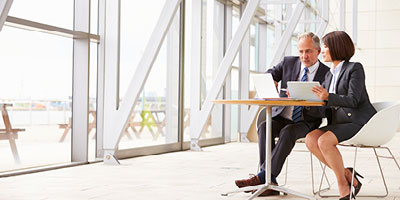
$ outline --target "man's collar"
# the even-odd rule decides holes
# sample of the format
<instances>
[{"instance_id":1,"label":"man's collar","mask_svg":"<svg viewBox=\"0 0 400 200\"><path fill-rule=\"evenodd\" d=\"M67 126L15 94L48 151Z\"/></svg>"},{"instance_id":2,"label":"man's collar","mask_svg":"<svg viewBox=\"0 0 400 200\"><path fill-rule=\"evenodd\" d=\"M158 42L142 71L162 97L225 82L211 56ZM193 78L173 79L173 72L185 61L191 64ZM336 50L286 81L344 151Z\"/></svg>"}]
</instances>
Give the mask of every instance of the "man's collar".
<instances>
[{"instance_id":1,"label":"man's collar","mask_svg":"<svg viewBox=\"0 0 400 200\"><path fill-rule=\"evenodd\" d=\"M317 62L311 66L307 68L309 69L309 72L310 74L314 73L318 68L320 63L317 59ZM302 70L306 67L302 62L301 64L301 71L304 71Z\"/></svg>"}]
</instances>

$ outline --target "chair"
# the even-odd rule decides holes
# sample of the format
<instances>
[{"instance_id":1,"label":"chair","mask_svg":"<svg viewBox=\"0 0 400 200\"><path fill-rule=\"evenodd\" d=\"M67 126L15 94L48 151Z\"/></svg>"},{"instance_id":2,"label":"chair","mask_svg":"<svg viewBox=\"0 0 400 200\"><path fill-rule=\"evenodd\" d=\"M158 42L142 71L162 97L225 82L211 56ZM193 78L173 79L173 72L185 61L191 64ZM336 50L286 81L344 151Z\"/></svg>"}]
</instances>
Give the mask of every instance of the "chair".
<instances>
[{"instance_id":1,"label":"chair","mask_svg":"<svg viewBox=\"0 0 400 200\"><path fill-rule=\"evenodd\" d=\"M377 112L362 128L357 134L350 139L341 143L340 146L355 147L355 151L353 167L355 169L358 148L373 148L375 155L380 171L384 186L386 191L385 195L357 195L363 197L385 197L388 195L388 191L385 179L379 158L386 158L393 159L399 170L400 170L399 164L388 147L381 146L390 141L394 136L396 132L397 126L399 122L400 112L400 102L378 102L372 104L377 111ZM376 149L385 149L389 152L390 156L380 156L377 154ZM327 195L323 196L318 191L318 195L322 197L328 197ZM324 175L325 173L325 166L324 168ZM379 131L379 134L376 132Z\"/></svg>"},{"instance_id":2,"label":"chair","mask_svg":"<svg viewBox=\"0 0 400 200\"><path fill-rule=\"evenodd\" d=\"M313 167L313 163L312 154L310 151L311 174L312 174L312 187L313 193L314 195L321 191L329 190L330 188L330 184L326 174L323 175L328 185L327 188L321 189L321 188L317 191L315 191L314 184ZM256 127L258 128L259 125L264 121L265 121L266 113L265 108L263 108L259 113L256 120ZM281 186L286 185L287 181L287 177L288 167L289 157L287 157L286 160L285 165L286 163L285 176L285 181L283 185ZM305 143L305 138L298 138L300 139L296 140L296 143ZM299 150L296 152L309 152L309 151ZM324 167L322 163L320 162L321 169L324 169ZM260 167L261 166L258 166L258 170ZM321 184L323 180L322 178L321 182Z\"/></svg>"}]
</instances>

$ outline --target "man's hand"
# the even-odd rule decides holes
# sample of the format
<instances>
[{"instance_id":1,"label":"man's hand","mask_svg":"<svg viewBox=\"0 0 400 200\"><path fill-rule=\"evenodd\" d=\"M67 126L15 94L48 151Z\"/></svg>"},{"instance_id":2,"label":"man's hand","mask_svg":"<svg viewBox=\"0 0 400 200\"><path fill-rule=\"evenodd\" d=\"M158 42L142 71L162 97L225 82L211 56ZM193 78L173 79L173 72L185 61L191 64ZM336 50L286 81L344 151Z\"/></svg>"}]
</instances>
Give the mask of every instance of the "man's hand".
<instances>
[{"instance_id":1,"label":"man's hand","mask_svg":"<svg viewBox=\"0 0 400 200\"><path fill-rule=\"evenodd\" d=\"M278 82L274 81L274 82L276 89L277 93L279 94L278 86Z\"/></svg>"},{"instance_id":2,"label":"man's hand","mask_svg":"<svg viewBox=\"0 0 400 200\"><path fill-rule=\"evenodd\" d=\"M312 88L312 91L319 99L324 100L328 100L329 94L327 90L321 86L316 86Z\"/></svg>"}]
</instances>

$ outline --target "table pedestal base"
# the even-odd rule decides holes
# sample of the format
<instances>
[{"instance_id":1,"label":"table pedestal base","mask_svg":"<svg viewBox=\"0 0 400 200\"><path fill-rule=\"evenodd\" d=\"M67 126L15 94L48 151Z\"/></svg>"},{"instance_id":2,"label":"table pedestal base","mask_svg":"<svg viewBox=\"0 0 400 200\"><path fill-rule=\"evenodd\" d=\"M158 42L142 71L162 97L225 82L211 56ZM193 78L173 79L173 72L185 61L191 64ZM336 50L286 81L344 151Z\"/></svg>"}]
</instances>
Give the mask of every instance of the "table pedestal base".
<instances>
[{"instance_id":1,"label":"table pedestal base","mask_svg":"<svg viewBox=\"0 0 400 200\"><path fill-rule=\"evenodd\" d=\"M251 186L240 188L236 190L221 194L222 196L226 196L230 194L235 193L247 191L257 190L256 192L252 194L248 200L254 199L255 198L263 192L268 189L270 189L281 192L285 194L290 194L296 196L301 197L305 199L315 200L318 199L314 196L312 196L301 193L288 189L284 187L280 186L265 184L263 185Z\"/></svg>"}]
</instances>

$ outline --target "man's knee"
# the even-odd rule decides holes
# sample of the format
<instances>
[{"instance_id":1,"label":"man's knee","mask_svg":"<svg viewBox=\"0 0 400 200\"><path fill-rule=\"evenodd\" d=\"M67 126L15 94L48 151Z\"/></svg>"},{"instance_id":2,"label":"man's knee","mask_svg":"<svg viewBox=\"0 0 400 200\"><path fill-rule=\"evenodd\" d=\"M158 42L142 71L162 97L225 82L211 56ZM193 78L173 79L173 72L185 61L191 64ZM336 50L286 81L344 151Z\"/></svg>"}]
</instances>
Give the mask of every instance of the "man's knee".
<instances>
[{"instance_id":1,"label":"man's knee","mask_svg":"<svg viewBox=\"0 0 400 200\"><path fill-rule=\"evenodd\" d=\"M285 126L280 132L279 136L279 140L281 140L286 143L292 143L294 144L298 138L297 137L297 130L292 126Z\"/></svg>"}]
</instances>

